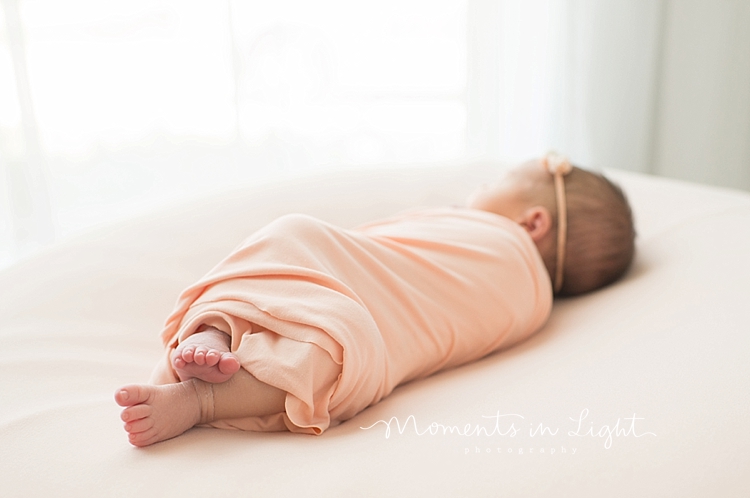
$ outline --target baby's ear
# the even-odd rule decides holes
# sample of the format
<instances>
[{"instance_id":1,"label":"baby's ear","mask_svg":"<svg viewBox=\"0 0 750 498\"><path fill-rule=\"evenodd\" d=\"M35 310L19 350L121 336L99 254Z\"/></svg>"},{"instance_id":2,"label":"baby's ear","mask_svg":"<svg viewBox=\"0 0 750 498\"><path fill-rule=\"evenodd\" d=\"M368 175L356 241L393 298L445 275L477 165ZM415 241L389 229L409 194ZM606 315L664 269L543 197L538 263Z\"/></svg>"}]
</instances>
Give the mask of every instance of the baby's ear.
<instances>
[{"instance_id":1,"label":"baby's ear","mask_svg":"<svg viewBox=\"0 0 750 498\"><path fill-rule=\"evenodd\" d=\"M523 214L519 223L524 227L535 242L541 241L551 229L552 225L552 217L548 209L542 206L535 206L527 209Z\"/></svg>"}]
</instances>

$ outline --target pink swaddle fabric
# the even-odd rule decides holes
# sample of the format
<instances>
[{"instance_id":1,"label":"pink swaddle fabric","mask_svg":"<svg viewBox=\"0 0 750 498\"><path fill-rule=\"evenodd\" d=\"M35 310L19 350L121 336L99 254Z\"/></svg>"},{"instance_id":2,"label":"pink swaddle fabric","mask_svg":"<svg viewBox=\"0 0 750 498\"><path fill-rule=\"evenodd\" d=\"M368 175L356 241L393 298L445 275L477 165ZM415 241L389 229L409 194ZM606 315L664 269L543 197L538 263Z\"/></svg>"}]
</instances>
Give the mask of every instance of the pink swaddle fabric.
<instances>
[{"instance_id":1,"label":"pink swaddle fabric","mask_svg":"<svg viewBox=\"0 0 750 498\"><path fill-rule=\"evenodd\" d=\"M184 290L162 333L167 353L151 379L158 384L178 381L167 360L172 349L204 323L231 334L231 348L239 357L243 367L261 381L286 391L285 412L273 416L215 421L211 426L252 430L287 430L317 434L379 401L401 383L480 358L529 336L546 322L553 302L550 278L535 245L523 228L504 217L464 207L415 210L353 229L343 229L304 215L286 215L255 233L196 284Z\"/></svg>"}]
</instances>

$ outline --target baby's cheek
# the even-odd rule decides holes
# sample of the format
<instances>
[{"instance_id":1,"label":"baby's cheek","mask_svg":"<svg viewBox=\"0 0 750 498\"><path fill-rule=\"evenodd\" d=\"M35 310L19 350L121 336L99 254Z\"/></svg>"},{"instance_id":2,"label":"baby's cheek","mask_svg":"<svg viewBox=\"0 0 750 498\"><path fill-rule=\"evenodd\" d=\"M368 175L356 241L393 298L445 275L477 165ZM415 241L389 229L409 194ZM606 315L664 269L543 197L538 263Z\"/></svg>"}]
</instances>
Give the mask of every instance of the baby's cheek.
<instances>
[{"instance_id":1,"label":"baby's cheek","mask_svg":"<svg viewBox=\"0 0 750 498\"><path fill-rule=\"evenodd\" d=\"M487 192L488 188L488 184L483 184L468 196L466 202L466 206L472 208L481 209L480 204L482 204Z\"/></svg>"}]
</instances>

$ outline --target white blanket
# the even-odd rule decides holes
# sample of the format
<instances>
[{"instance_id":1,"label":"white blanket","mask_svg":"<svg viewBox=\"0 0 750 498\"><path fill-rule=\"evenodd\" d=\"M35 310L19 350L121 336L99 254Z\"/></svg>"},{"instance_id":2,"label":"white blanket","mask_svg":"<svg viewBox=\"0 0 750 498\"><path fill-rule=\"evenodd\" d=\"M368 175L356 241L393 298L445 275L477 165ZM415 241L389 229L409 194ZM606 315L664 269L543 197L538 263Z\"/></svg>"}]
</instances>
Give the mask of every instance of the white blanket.
<instances>
[{"instance_id":1,"label":"white blanket","mask_svg":"<svg viewBox=\"0 0 750 498\"><path fill-rule=\"evenodd\" d=\"M716 496L750 496L750 433L745 424L750 408L750 198L747 194L626 173L612 173L631 197L638 230L636 263L624 280L599 292L556 303L549 322L539 333L514 348L397 388L390 397L318 437L288 433L255 433L203 428L141 450L129 445L112 395L124 383L146 381L162 350L158 334L180 291L205 273L250 232L282 214L300 211L348 227L416 205L442 205L461 200L475 182L494 173L493 168L456 166L343 173L237 190L144 218L107 227L66 242L0 273L0 495L5 496L300 496ZM248 212L241 231L228 214Z\"/></svg>"}]
</instances>

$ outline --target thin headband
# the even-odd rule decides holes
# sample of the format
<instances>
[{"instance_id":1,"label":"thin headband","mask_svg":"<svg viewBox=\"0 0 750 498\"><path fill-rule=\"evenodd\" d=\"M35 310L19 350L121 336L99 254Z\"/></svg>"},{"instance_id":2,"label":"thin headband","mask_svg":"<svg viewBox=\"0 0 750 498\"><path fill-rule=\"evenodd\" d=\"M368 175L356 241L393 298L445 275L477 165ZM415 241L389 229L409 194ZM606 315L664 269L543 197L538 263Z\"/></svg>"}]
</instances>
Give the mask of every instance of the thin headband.
<instances>
[{"instance_id":1,"label":"thin headband","mask_svg":"<svg viewBox=\"0 0 750 498\"><path fill-rule=\"evenodd\" d=\"M558 293L562 287L565 257L565 252L567 233L567 206L565 194L564 177L572 171L572 166L567 158L558 154L550 153L543 160L545 166L547 170L554 178L558 216L557 222L558 228L556 271L554 283L554 292Z\"/></svg>"}]
</instances>

